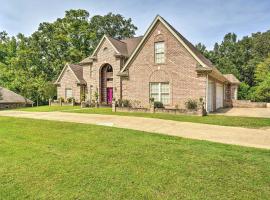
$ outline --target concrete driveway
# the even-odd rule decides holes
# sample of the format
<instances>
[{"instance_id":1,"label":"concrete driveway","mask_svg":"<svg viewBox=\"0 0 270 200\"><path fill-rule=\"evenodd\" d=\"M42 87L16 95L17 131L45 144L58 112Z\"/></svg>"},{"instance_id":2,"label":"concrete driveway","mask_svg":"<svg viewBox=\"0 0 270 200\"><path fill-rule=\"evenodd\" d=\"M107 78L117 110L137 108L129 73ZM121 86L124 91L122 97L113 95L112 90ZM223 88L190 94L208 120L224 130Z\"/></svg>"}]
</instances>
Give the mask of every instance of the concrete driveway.
<instances>
[{"instance_id":1,"label":"concrete driveway","mask_svg":"<svg viewBox=\"0 0 270 200\"><path fill-rule=\"evenodd\" d=\"M219 110L215 113L212 113L217 115L234 116L238 116L251 117L255 117L270 118L270 108L224 108Z\"/></svg>"},{"instance_id":2,"label":"concrete driveway","mask_svg":"<svg viewBox=\"0 0 270 200\"><path fill-rule=\"evenodd\" d=\"M232 144L251 147L270 149L270 129L252 129L235 127L231 127L212 125L195 123L171 121L167 120L148 118L124 116L89 114L70 113L58 112L34 112L12 111L1 111L0 116L5 116L37 119L70 122L90 124L130 129L150 132L195 139L204 140L228 144Z\"/></svg>"}]
</instances>

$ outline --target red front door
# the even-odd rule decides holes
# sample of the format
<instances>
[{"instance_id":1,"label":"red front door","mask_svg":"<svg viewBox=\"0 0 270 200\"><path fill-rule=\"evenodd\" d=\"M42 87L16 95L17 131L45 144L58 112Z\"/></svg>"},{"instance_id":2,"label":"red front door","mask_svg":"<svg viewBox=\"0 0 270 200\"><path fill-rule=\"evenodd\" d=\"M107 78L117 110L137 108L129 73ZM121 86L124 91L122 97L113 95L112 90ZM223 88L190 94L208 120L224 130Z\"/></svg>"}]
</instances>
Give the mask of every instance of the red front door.
<instances>
[{"instance_id":1,"label":"red front door","mask_svg":"<svg viewBox=\"0 0 270 200\"><path fill-rule=\"evenodd\" d=\"M112 104L113 94L113 88L107 88L107 104Z\"/></svg>"}]
</instances>

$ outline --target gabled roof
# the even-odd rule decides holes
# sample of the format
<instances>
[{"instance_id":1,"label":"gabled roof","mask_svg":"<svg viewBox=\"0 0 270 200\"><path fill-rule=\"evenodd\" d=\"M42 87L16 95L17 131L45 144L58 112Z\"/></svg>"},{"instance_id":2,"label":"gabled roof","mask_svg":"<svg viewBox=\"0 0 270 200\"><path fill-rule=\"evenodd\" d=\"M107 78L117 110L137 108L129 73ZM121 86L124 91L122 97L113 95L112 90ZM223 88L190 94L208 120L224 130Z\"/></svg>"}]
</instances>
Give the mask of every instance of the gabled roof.
<instances>
[{"instance_id":1,"label":"gabled roof","mask_svg":"<svg viewBox=\"0 0 270 200\"><path fill-rule=\"evenodd\" d=\"M127 48L126 43L125 43L120 40L115 39L111 37L107 36L107 38L118 52L119 54L127 57L128 56L128 52Z\"/></svg>"},{"instance_id":2,"label":"gabled roof","mask_svg":"<svg viewBox=\"0 0 270 200\"><path fill-rule=\"evenodd\" d=\"M67 67L68 68L72 71L72 72L76 79L79 84L86 84L86 82L83 77L83 67L79 65L72 64L68 64L68 62L63 69L59 76L55 82L55 84L58 84L60 82L61 78L63 75Z\"/></svg>"},{"instance_id":3,"label":"gabled roof","mask_svg":"<svg viewBox=\"0 0 270 200\"><path fill-rule=\"evenodd\" d=\"M215 68L210 61L203 56L192 44L175 29L165 20L160 16L158 14L146 32L143 38L137 46L135 50L133 52L129 59L126 63L122 69L120 73L122 73L126 70L127 70L129 65L136 55L152 31L152 30L155 26L157 22L161 22L178 40L188 51L200 64L201 66L201 68L205 68L207 70L214 68Z\"/></svg>"},{"instance_id":4,"label":"gabled roof","mask_svg":"<svg viewBox=\"0 0 270 200\"><path fill-rule=\"evenodd\" d=\"M90 63L94 60L92 58L95 56L103 41L106 39L108 40L114 49L116 53L120 55L128 58L132 53L135 49L143 37L142 36L130 38L125 39L121 40L116 39L105 35L101 40L91 56L86 58L79 63L81 64L86 63Z\"/></svg>"},{"instance_id":5,"label":"gabled roof","mask_svg":"<svg viewBox=\"0 0 270 200\"><path fill-rule=\"evenodd\" d=\"M240 84L240 81L232 74L226 74L222 75L231 83L234 84Z\"/></svg>"},{"instance_id":6,"label":"gabled roof","mask_svg":"<svg viewBox=\"0 0 270 200\"><path fill-rule=\"evenodd\" d=\"M0 104L3 103L20 103L25 104L23 103L29 104L33 104L34 102L12 91L2 87L0 87L0 92L2 95L2 101L0 98Z\"/></svg>"}]
</instances>

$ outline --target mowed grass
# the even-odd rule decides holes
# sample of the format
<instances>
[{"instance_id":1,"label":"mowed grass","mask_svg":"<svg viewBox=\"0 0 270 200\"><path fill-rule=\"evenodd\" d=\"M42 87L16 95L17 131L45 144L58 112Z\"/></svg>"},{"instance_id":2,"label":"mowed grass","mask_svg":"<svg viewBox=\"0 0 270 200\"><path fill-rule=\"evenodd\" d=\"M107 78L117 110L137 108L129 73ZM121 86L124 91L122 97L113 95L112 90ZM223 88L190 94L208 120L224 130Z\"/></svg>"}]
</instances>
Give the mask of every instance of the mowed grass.
<instances>
[{"instance_id":1,"label":"mowed grass","mask_svg":"<svg viewBox=\"0 0 270 200\"><path fill-rule=\"evenodd\" d=\"M182 115L178 115L159 113L143 113L121 112L112 112L112 108L85 108L81 109L79 106L71 107L65 107L55 106L51 107L47 106L39 106L41 107L22 108L18 110L37 112L47 112L58 111L78 113L91 114L117 115L122 116L128 116L141 117L154 118L184 122L188 122L199 123L216 125L227 126L243 127L252 128L257 128L270 127L270 118L263 118L230 116L214 115L210 115L202 117L198 116Z\"/></svg>"},{"instance_id":2,"label":"mowed grass","mask_svg":"<svg viewBox=\"0 0 270 200\"><path fill-rule=\"evenodd\" d=\"M269 199L270 193L270 151L265 150L213 143L204 141L192 140L117 128L81 124L47 121L0 117L0 199L143 199L265 199Z\"/></svg>"}]
</instances>

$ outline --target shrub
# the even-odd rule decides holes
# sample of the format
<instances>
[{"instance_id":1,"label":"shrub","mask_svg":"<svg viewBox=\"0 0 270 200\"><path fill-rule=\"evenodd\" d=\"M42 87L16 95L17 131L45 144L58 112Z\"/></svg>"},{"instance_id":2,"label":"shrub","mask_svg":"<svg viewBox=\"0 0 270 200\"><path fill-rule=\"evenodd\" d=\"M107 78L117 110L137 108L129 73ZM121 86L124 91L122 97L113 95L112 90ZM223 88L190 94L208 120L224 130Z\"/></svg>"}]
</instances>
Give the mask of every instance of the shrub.
<instances>
[{"instance_id":1,"label":"shrub","mask_svg":"<svg viewBox=\"0 0 270 200\"><path fill-rule=\"evenodd\" d=\"M149 99L150 104L151 103L154 102L154 98L152 97L150 98Z\"/></svg>"},{"instance_id":2,"label":"shrub","mask_svg":"<svg viewBox=\"0 0 270 200\"><path fill-rule=\"evenodd\" d=\"M155 101L154 104L154 108L164 108L164 106L162 102Z\"/></svg>"},{"instance_id":3,"label":"shrub","mask_svg":"<svg viewBox=\"0 0 270 200\"><path fill-rule=\"evenodd\" d=\"M130 107L130 101L128 100L122 100L122 103L123 107Z\"/></svg>"},{"instance_id":4,"label":"shrub","mask_svg":"<svg viewBox=\"0 0 270 200\"><path fill-rule=\"evenodd\" d=\"M189 99L185 104L187 109L190 110L196 110L198 106L198 104L196 100Z\"/></svg>"},{"instance_id":5,"label":"shrub","mask_svg":"<svg viewBox=\"0 0 270 200\"><path fill-rule=\"evenodd\" d=\"M76 99L73 97L71 97L67 99L68 104L69 103L72 103L73 99L74 100Z\"/></svg>"},{"instance_id":6,"label":"shrub","mask_svg":"<svg viewBox=\"0 0 270 200\"><path fill-rule=\"evenodd\" d=\"M122 100L120 99L119 98L116 104L116 106L121 107L122 107Z\"/></svg>"},{"instance_id":7,"label":"shrub","mask_svg":"<svg viewBox=\"0 0 270 200\"><path fill-rule=\"evenodd\" d=\"M81 102L82 102L86 100L86 95L85 94L81 94L80 98Z\"/></svg>"},{"instance_id":8,"label":"shrub","mask_svg":"<svg viewBox=\"0 0 270 200\"><path fill-rule=\"evenodd\" d=\"M63 97L59 97L58 100L60 102L64 102L64 98Z\"/></svg>"}]
</instances>

